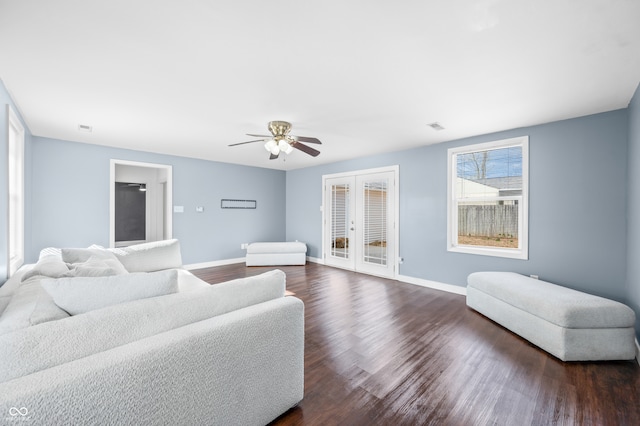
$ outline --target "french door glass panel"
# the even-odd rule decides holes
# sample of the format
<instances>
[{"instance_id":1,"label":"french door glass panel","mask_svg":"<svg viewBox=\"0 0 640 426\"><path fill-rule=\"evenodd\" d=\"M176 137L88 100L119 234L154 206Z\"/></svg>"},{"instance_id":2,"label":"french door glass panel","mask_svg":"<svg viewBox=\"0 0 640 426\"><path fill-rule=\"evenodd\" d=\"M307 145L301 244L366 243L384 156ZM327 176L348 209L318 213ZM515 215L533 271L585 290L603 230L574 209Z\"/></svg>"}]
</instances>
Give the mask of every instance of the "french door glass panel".
<instances>
[{"instance_id":1,"label":"french door glass panel","mask_svg":"<svg viewBox=\"0 0 640 426\"><path fill-rule=\"evenodd\" d=\"M326 261L328 265L349 269L354 269L354 250L353 241L355 221L353 214L355 206L354 185L354 177L338 178L327 179L325 190L325 205L327 209L325 233Z\"/></svg>"},{"instance_id":2,"label":"french door glass panel","mask_svg":"<svg viewBox=\"0 0 640 426\"><path fill-rule=\"evenodd\" d=\"M382 172L378 173L358 175L355 177L356 193L356 226L355 239L357 244L355 266L356 271L387 277L393 277L395 272L395 262L390 254L395 252L394 227L395 222L394 213L394 172Z\"/></svg>"},{"instance_id":3,"label":"french door glass panel","mask_svg":"<svg viewBox=\"0 0 640 426\"><path fill-rule=\"evenodd\" d=\"M362 245L363 262L381 265L387 264L387 189L387 181L373 181L364 183L363 192L363 237Z\"/></svg>"},{"instance_id":4,"label":"french door glass panel","mask_svg":"<svg viewBox=\"0 0 640 426\"><path fill-rule=\"evenodd\" d=\"M350 188L349 184L335 184L331 186L331 196L332 200L331 207L331 256L347 259L349 258L349 237L348 233L350 212L347 208L349 204L350 194Z\"/></svg>"}]
</instances>

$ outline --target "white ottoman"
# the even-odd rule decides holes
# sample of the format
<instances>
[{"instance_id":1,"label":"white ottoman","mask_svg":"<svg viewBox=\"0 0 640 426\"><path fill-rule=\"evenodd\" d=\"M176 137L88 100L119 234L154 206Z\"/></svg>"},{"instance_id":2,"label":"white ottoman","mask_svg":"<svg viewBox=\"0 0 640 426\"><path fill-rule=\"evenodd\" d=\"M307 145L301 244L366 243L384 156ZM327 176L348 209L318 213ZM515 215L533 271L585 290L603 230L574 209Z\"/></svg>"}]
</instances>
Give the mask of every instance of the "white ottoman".
<instances>
[{"instance_id":1,"label":"white ottoman","mask_svg":"<svg viewBox=\"0 0 640 426\"><path fill-rule=\"evenodd\" d=\"M635 314L632 309L621 303L510 272L477 272L469 275L466 300L468 306L546 351L564 361L629 360L635 358Z\"/></svg>"},{"instance_id":2,"label":"white ottoman","mask_svg":"<svg viewBox=\"0 0 640 426\"><path fill-rule=\"evenodd\" d=\"M259 242L249 244L247 248L246 262L246 266L265 266L288 265L305 265L306 261L306 254L307 248L305 243L297 242Z\"/></svg>"}]
</instances>

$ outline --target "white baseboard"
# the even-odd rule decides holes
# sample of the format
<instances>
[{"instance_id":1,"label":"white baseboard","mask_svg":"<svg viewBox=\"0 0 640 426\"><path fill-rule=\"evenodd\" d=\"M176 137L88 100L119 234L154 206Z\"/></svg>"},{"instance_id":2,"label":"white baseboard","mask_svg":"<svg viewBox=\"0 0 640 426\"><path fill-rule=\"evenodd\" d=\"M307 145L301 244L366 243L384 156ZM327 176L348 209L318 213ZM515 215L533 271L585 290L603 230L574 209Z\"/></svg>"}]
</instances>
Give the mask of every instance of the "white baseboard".
<instances>
[{"instance_id":1,"label":"white baseboard","mask_svg":"<svg viewBox=\"0 0 640 426\"><path fill-rule=\"evenodd\" d=\"M399 275L395 277L395 279L402 282L447 292L466 296L466 287L462 287L454 285L428 280L413 277L409 276ZM324 259L307 256L307 261L314 263L325 265Z\"/></svg>"},{"instance_id":2,"label":"white baseboard","mask_svg":"<svg viewBox=\"0 0 640 426\"><path fill-rule=\"evenodd\" d=\"M323 259L309 256L307 256L306 259L310 262L324 265L325 263Z\"/></svg>"},{"instance_id":3,"label":"white baseboard","mask_svg":"<svg viewBox=\"0 0 640 426\"><path fill-rule=\"evenodd\" d=\"M402 275L398 275L396 280L403 282L411 284L452 293L466 296L466 287L462 287L454 285L428 280L407 276Z\"/></svg>"},{"instance_id":4,"label":"white baseboard","mask_svg":"<svg viewBox=\"0 0 640 426\"><path fill-rule=\"evenodd\" d=\"M184 269L190 270L206 268L226 265L240 263L244 263L246 258L241 258L229 259L214 261L207 262L185 265L183 265Z\"/></svg>"}]
</instances>

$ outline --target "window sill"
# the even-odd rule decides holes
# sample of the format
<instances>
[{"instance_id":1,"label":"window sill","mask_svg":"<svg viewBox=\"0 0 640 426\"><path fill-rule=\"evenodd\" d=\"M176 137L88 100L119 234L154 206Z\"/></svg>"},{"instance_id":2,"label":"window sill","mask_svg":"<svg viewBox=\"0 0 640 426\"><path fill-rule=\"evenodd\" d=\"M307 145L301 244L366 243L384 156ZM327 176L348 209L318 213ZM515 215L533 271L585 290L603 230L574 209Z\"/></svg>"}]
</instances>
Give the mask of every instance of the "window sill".
<instances>
[{"instance_id":1,"label":"window sill","mask_svg":"<svg viewBox=\"0 0 640 426\"><path fill-rule=\"evenodd\" d=\"M526 250L518 249L519 250L511 249L504 249L489 247L481 247L465 246L459 245L461 246L450 246L447 251L451 252L469 254L488 256L524 260L528 260L528 254Z\"/></svg>"}]
</instances>

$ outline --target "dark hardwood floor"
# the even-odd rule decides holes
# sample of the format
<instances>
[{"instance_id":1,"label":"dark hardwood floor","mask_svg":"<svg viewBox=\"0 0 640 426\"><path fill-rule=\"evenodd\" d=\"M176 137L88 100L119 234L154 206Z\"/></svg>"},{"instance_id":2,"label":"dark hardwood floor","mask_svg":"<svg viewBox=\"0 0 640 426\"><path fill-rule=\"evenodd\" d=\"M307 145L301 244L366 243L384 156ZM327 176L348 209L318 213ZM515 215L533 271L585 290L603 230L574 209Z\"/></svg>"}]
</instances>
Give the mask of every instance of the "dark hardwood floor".
<instances>
[{"instance_id":1,"label":"dark hardwood floor","mask_svg":"<svg viewBox=\"0 0 640 426\"><path fill-rule=\"evenodd\" d=\"M309 263L305 266L280 267L287 275L287 289L305 302L305 397L299 405L274 421L273 425L621 425L640 425L640 368L636 361L565 363L553 357L467 307L463 296ZM213 284L231 279L259 274L274 267L245 267L243 263L193 271L199 277Z\"/></svg>"}]
</instances>

